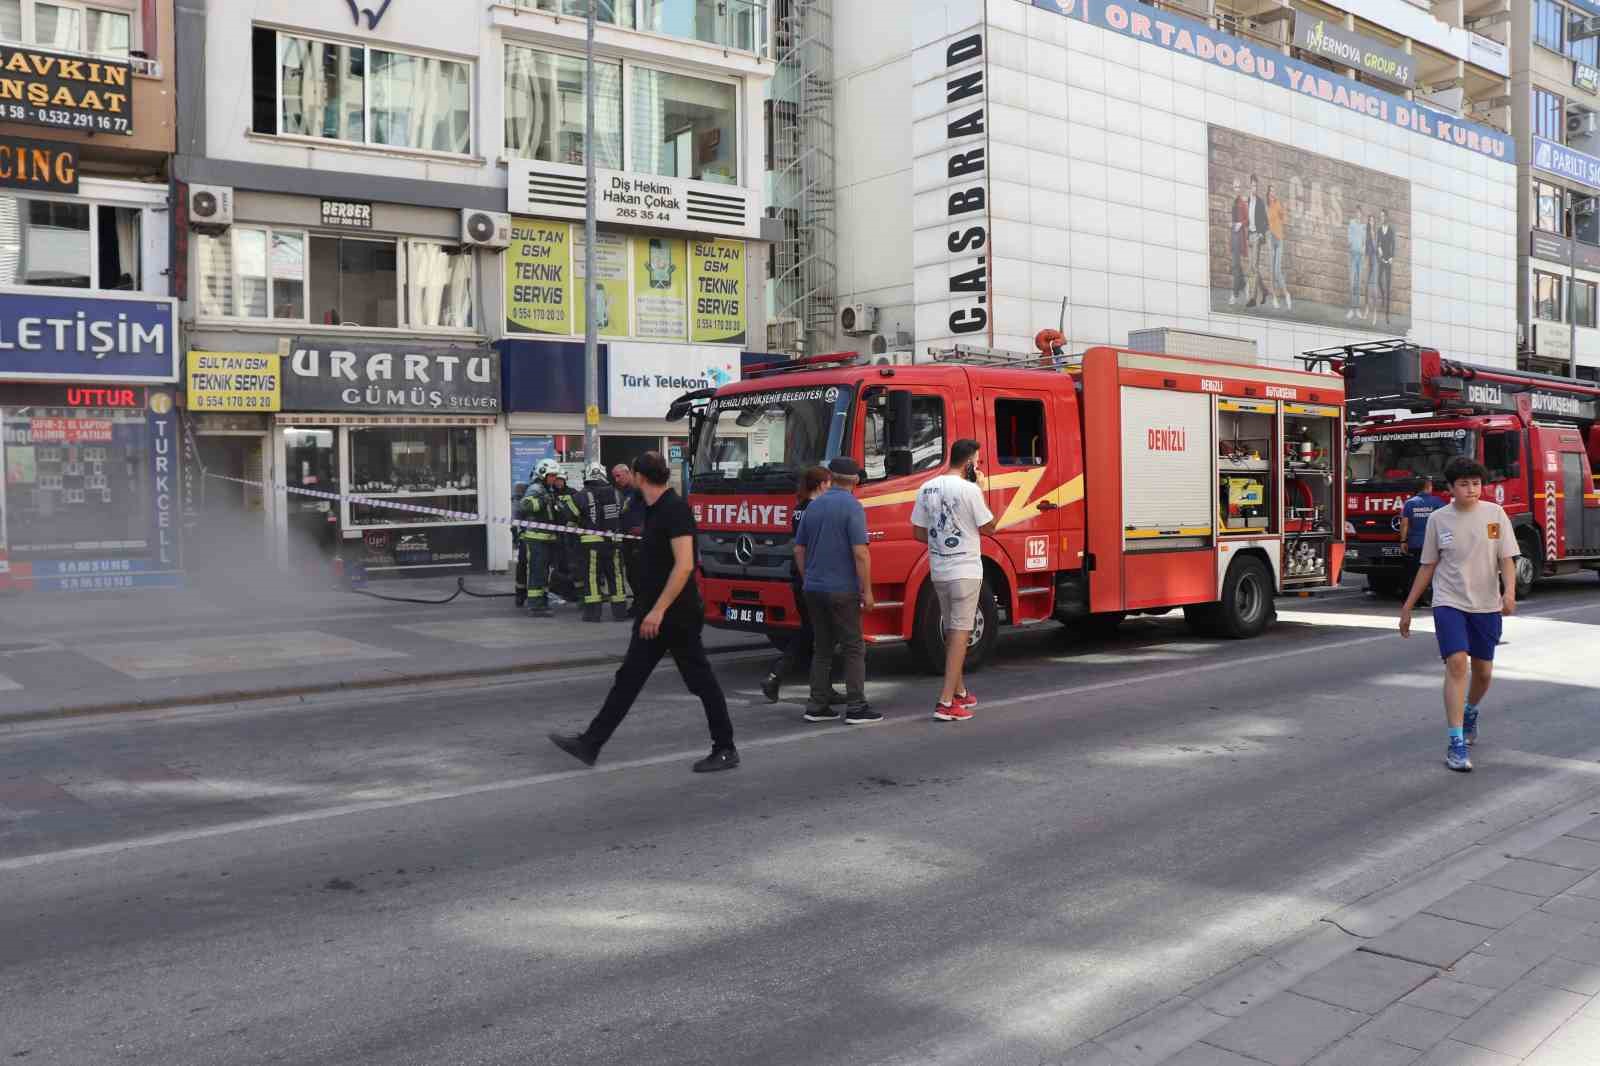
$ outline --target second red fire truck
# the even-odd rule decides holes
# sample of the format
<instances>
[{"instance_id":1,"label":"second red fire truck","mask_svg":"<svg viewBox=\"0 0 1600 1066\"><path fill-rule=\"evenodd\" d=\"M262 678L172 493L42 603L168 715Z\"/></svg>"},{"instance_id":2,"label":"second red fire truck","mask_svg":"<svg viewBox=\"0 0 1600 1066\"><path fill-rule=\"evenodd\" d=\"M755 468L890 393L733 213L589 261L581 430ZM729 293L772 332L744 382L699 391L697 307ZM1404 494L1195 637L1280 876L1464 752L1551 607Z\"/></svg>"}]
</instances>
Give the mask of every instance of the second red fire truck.
<instances>
[{"instance_id":1,"label":"second red fire truck","mask_svg":"<svg viewBox=\"0 0 1600 1066\"><path fill-rule=\"evenodd\" d=\"M1419 489L1424 475L1440 476L1448 460L1461 455L1479 460L1491 475L1483 496L1502 505L1511 519L1521 553L1517 565L1518 595L1527 595L1537 578L1600 568L1600 495L1594 478L1600 469L1600 388L1592 383L1522 371L1470 366L1401 340L1318 350L1304 356L1309 366L1330 365L1345 376L1348 412L1362 420L1350 437L1346 525L1349 570L1367 575L1370 586L1384 596L1405 595L1404 555L1398 532L1401 507Z\"/></svg>"},{"instance_id":2,"label":"second red fire truck","mask_svg":"<svg viewBox=\"0 0 1600 1066\"><path fill-rule=\"evenodd\" d=\"M1252 637L1270 624L1279 592L1328 588L1338 582L1343 559L1344 380L1336 375L1100 348L1069 358L1044 333L1039 356L954 348L930 364L869 366L853 354L787 363L677 401L674 415L692 415L693 458L688 493L699 524L700 581L711 625L767 631L779 643L799 622L789 578L792 564L791 510L798 472L840 455L853 457L866 471L858 496L866 509L877 607L863 621L869 644L909 642L931 668L941 664L943 639L924 546L914 539L909 518L920 485L943 472L952 441L978 439L996 531L983 539L984 585L969 661L981 666L1001 627L1052 622L1110 628L1126 615L1182 609L1194 629L1234 637Z\"/></svg>"}]
</instances>

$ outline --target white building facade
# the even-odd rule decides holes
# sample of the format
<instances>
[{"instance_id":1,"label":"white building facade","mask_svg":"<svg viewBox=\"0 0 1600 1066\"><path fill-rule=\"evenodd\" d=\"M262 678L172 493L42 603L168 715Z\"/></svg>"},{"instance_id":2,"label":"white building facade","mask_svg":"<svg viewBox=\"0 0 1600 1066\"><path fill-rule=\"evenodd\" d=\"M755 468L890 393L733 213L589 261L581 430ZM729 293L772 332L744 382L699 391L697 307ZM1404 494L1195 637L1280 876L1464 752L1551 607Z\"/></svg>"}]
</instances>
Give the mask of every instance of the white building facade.
<instances>
[{"instance_id":1,"label":"white building facade","mask_svg":"<svg viewBox=\"0 0 1600 1066\"><path fill-rule=\"evenodd\" d=\"M1392 91L1168 9L1094 0L949 0L943 3L862 5L836 11L842 125L839 154L840 303L873 305L881 334L912 333L917 351L951 342L1030 350L1037 330L1061 327L1071 347L1126 343L1130 332L1162 326L1253 339L1263 360L1285 364L1304 349L1404 335L1477 363L1512 365L1516 349L1516 164L1508 134L1422 102L1414 91Z\"/></svg>"},{"instance_id":2,"label":"white building facade","mask_svg":"<svg viewBox=\"0 0 1600 1066\"><path fill-rule=\"evenodd\" d=\"M260 0L219 4L179 22L186 71L196 72L182 99L178 176L186 237L181 287L191 363L203 353L261 356L280 378L277 393L248 400L204 393L221 378L190 379L190 419L207 471L282 487L233 502L260 511L266 553L288 566L360 561L372 572L506 567L513 486L540 457L582 464L584 317L592 304L601 323L601 398L596 412L608 458L672 445L664 405L629 384L738 373L747 337L764 333L760 304L747 306L748 277L765 277L761 229L762 89L771 72L769 14L765 0L618 0L600 5L594 86L585 86L583 2L548 0L469 4L393 0L383 5ZM583 164L590 149L602 176L596 280L583 276ZM585 89L596 97L595 138L585 145ZM385 499L382 507L335 498L352 493ZM640 190L635 212L625 205L624 188Z\"/></svg>"}]
</instances>

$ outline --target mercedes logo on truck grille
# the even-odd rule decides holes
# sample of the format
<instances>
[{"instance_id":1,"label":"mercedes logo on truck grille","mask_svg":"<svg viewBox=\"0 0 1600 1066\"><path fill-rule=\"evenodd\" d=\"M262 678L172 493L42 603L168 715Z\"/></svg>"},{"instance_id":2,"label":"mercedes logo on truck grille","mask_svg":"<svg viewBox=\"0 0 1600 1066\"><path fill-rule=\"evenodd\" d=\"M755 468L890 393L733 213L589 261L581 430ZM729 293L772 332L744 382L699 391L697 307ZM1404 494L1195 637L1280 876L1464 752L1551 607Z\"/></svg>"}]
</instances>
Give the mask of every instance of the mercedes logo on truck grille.
<instances>
[{"instance_id":1,"label":"mercedes logo on truck grille","mask_svg":"<svg viewBox=\"0 0 1600 1066\"><path fill-rule=\"evenodd\" d=\"M734 552L736 560L742 565L748 566L753 562L755 555L755 545L753 537L748 534L742 534L737 539Z\"/></svg>"}]
</instances>

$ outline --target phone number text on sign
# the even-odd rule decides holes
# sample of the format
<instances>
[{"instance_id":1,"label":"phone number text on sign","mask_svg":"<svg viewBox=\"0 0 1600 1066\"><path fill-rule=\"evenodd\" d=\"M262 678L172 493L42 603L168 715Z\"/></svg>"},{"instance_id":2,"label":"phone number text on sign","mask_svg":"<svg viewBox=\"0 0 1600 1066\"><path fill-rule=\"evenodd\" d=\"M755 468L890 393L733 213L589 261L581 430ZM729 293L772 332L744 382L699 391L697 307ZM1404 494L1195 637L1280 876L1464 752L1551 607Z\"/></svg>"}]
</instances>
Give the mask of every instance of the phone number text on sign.
<instances>
[{"instance_id":1,"label":"phone number text on sign","mask_svg":"<svg viewBox=\"0 0 1600 1066\"><path fill-rule=\"evenodd\" d=\"M281 409L281 357L274 353L229 353L190 351L187 364L187 400L190 410L212 412L275 412Z\"/></svg>"}]
</instances>

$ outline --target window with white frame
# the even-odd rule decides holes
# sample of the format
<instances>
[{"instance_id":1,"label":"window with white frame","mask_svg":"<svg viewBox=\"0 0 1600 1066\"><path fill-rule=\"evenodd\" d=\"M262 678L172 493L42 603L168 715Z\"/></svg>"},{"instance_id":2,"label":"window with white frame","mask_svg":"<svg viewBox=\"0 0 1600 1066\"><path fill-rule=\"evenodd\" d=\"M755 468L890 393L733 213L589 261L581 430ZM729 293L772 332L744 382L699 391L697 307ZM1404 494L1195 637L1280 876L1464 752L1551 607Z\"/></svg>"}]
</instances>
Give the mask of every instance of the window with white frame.
<instances>
[{"instance_id":1,"label":"window with white frame","mask_svg":"<svg viewBox=\"0 0 1600 1066\"><path fill-rule=\"evenodd\" d=\"M585 160L585 63L582 58L508 44L505 51L505 154L542 161L581 165ZM596 166L609 169L622 170L622 65L616 62L595 62L596 121L595 126Z\"/></svg>"},{"instance_id":2,"label":"window with white frame","mask_svg":"<svg viewBox=\"0 0 1600 1066\"><path fill-rule=\"evenodd\" d=\"M142 259L143 208L99 204L86 201L0 194L0 286L36 286L62 288L140 291L143 282Z\"/></svg>"},{"instance_id":3,"label":"window with white frame","mask_svg":"<svg viewBox=\"0 0 1600 1066\"><path fill-rule=\"evenodd\" d=\"M452 154L469 154L472 149L472 66L467 62L257 28L254 32L252 54L253 128L256 132Z\"/></svg>"},{"instance_id":4,"label":"window with white frame","mask_svg":"<svg viewBox=\"0 0 1600 1066\"><path fill-rule=\"evenodd\" d=\"M694 40L736 50L766 54L768 46L768 0L594 0L597 22ZM577 17L587 15L588 0L500 0L518 7Z\"/></svg>"},{"instance_id":5,"label":"window with white frame","mask_svg":"<svg viewBox=\"0 0 1600 1066\"><path fill-rule=\"evenodd\" d=\"M474 260L471 250L433 240L353 237L237 224L221 235L200 235L196 242L196 317L307 322L327 326L432 330L465 330L474 327Z\"/></svg>"},{"instance_id":6,"label":"window with white frame","mask_svg":"<svg viewBox=\"0 0 1600 1066\"><path fill-rule=\"evenodd\" d=\"M79 0L0 0L0 39L58 51L126 58L134 51L137 22L134 11L126 5L84 3Z\"/></svg>"},{"instance_id":7,"label":"window with white frame","mask_svg":"<svg viewBox=\"0 0 1600 1066\"><path fill-rule=\"evenodd\" d=\"M1562 300L1563 280L1560 276L1536 270L1532 272L1533 276L1533 300L1535 317L1541 320L1557 322L1563 321Z\"/></svg>"},{"instance_id":8,"label":"window with white frame","mask_svg":"<svg viewBox=\"0 0 1600 1066\"><path fill-rule=\"evenodd\" d=\"M731 184L739 181L739 93L735 82L695 77L633 63L601 62L596 64L596 163L599 167ZM505 155L578 165L584 163L584 62L581 58L508 43L505 53Z\"/></svg>"}]
</instances>

